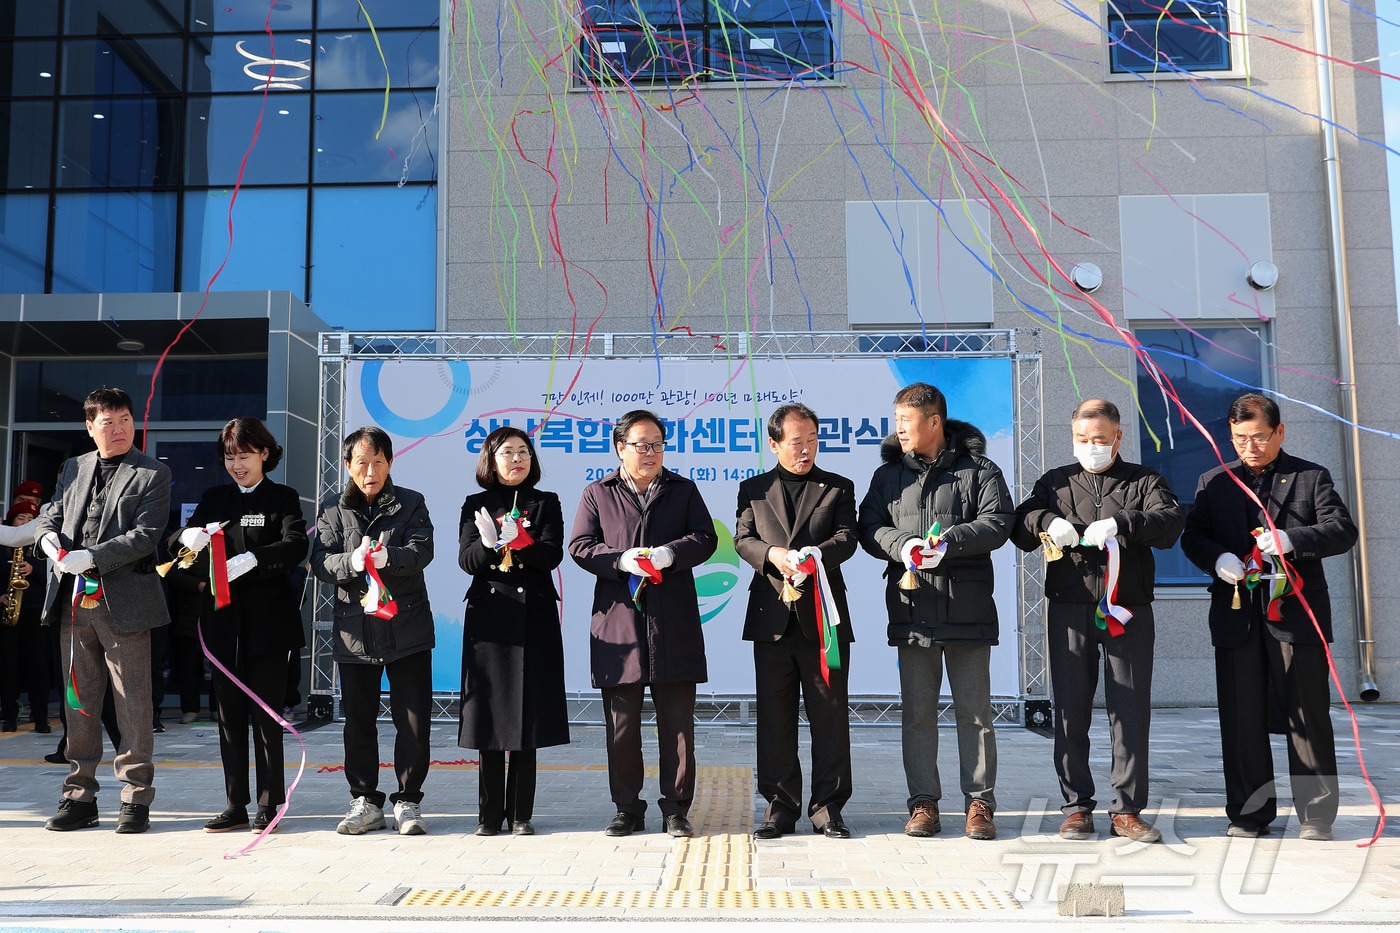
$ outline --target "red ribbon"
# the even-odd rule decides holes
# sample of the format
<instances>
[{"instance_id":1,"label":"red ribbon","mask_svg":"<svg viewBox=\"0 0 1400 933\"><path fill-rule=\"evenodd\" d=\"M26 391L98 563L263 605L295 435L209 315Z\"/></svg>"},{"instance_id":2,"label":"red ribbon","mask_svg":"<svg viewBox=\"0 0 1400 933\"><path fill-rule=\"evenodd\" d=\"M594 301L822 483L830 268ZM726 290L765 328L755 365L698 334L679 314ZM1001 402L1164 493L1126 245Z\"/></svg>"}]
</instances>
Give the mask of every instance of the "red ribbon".
<instances>
[{"instance_id":1,"label":"red ribbon","mask_svg":"<svg viewBox=\"0 0 1400 933\"><path fill-rule=\"evenodd\" d=\"M820 672L826 685L830 687L830 670L842 668L839 643L834 628L840 621L839 612L823 565L813 553L809 555L796 565L799 570L807 574L814 588L813 601L818 640L820 646L819 657Z\"/></svg>"},{"instance_id":2,"label":"red ribbon","mask_svg":"<svg viewBox=\"0 0 1400 933\"><path fill-rule=\"evenodd\" d=\"M389 590L384 584L372 559L373 554L385 546L377 541L366 554L365 569L373 584L371 592L366 595L374 598L375 605L373 611L367 610L367 614L386 620L392 619L398 612L396 601Z\"/></svg>"},{"instance_id":3,"label":"red ribbon","mask_svg":"<svg viewBox=\"0 0 1400 933\"><path fill-rule=\"evenodd\" d=\"M219 528L210 534L210 589L214 596L217 609L223 609L231 604L231 596L227 568L226 545L223 529Z\"/></svg>"}]
</instances>

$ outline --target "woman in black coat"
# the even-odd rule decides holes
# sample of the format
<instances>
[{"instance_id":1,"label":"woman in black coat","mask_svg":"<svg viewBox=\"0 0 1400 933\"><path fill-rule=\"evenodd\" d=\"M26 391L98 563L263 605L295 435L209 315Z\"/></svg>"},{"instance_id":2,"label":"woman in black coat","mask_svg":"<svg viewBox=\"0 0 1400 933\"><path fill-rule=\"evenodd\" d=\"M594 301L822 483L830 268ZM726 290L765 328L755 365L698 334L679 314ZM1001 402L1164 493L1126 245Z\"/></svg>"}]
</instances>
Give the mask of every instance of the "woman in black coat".
<instances>
[{"instance_id":1,"label":"woman in black coat","mask_svg":"<svg viewBox=\"0 0 1400 933\"><path fill-rule=\"evenodd\" d=\"M485 491L466 498L461 513L459 564L472 577L464 617L460 746L480 750L479 783L479 819L476 835L496 835L506 820L513 835L533 835L532 816L536 782L536 749L569 743L563 652L557 592L551 575L563 558L563 522L559 496L535 488L541 471L529 436L515 427L501 427L485 438L475 477ZM506 751L510 753L507 781Z\"/></svg>"},{"instance_id":2,"label":"woman in black coat","mask_svg":"<svg viewBox=\"0 0 1400 933\"><path fill-rule=\"evenodd\" d=\"M178 572L192 576L206 605L201 630L207 650L274 711L282 709L288 654L305 646L298 590L291 585L290 574L306 559L308 548L306 525L297 491L264 476L279 464L283 450L258 418L235 418L224 426L218 440L219 455L234 484L213 487L203 494L187 527L170 536L171 553L194 552L199 558ZM249 828L248 731L252 716L258 809L250 827L257 832L267 827L286 798L282 727L216 667L211 680L218 712L220 745L228 807L204 825L208 833ZM222 522L232 602L222 609L215 609L214 593L209 592L208 525Z\"/></svg>"}]
</instances>

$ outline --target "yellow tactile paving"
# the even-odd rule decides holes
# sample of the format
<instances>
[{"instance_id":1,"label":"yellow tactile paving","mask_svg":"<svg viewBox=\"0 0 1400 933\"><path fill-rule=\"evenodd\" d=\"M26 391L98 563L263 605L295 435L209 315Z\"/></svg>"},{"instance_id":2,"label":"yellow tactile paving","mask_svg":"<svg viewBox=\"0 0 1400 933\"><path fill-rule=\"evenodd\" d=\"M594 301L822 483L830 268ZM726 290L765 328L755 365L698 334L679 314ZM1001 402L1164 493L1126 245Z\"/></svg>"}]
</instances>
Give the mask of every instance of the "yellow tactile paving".
<instances>
[{"instance_id":1,"label":"yellow tactile paving","mask_svg":"<svg viewBox=\"0 0 1400 933\"><path fill-rule=\"evenodd\" d=\"M697 768L696 796L689 815L701 835L676 841L659 890L542 890L410 889L397 904L403 907L504 909L576 908L658 910L755 909L792 910L940 910L944 911L1019 909L1019 904L1010 894L988 890L926 890L908 891L840 889L814 890L757 890L752 829L752 769L738 766L704 767ZM656 767L647 767L647 777L656 777Z\"/></svg>"},{"instance_id":2,"label":"yellow tactile paving","mask_svg":"<svg viewBox=\"0 0 1400 933\"><path fill-rule=\"evenodd\" d=\"M566 908L633 909L705 909L790 910L794 909L958 911L963 910L1017 910L1020 906L1009 894L990 890L934 890L900 891L838 889L814 891L791 890L621 891L475 890L411 889L397 904L403 907L480 908L513 909Z\"/></svg>"}]
</instances>

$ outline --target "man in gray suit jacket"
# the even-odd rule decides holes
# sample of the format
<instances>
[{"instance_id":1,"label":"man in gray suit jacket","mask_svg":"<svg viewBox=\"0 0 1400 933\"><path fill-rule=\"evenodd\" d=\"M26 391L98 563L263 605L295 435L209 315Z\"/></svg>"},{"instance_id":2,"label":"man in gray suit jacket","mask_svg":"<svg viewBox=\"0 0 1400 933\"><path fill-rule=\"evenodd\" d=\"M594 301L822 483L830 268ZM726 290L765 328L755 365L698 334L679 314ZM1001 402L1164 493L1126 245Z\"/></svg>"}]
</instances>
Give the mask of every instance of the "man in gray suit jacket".
<instances>
[{"instance_id":1,"label":"man in gray suit jacket","mask_svg":"<svg viewBox=\"0 0 1400 933\"><path fill-rule=\"evenodd\" d=\"M154 797L151 689L150 630L170 623L165 601L154 567L155 548L168 520L171 480L169 468L133 448L135 429L131 398L121 389L101 388L91 393L83 403L87 430L98 449L64 462L53 499L32 525L57 579L46 590L44 624L61 625L61 663L72 680L67 728L69 768L58 813L47 821L46 829L64 832L98 825L96 768L102 757L101 707L110 675L122 742L114 760L115 777L124 783L117 833L140 833L149 828L149 807Z\"/></svg>"}]
</instances>

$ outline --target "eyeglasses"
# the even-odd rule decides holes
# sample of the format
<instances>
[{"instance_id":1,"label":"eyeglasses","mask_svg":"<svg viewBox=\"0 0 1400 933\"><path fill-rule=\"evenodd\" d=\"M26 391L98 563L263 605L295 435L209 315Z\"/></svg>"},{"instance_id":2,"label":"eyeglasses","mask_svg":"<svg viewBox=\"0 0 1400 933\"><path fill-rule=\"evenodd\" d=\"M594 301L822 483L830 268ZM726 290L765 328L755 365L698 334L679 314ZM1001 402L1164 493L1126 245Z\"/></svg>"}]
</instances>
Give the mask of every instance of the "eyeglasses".
<instances>
[{"instance_id":1,"label":"eyeglasses","mask_svg":"<svg viewBox=\"0 0 1400 933\"><path fill-rule=\"evenodd\" d=\"M1231 443L1238 449L1252 448L1257 449L1261 449L1274 437L1277 432L1276 428L1267 434L1258 434L1245 436L1241 435L1231 435Z\"/></svg>"},{"instance_id":2,"label":"eyeglasses","mask_svg":"<svg viewBox=\"0 0 1400 933\"><path fill-rule=\"evenodd\" d=\"M655 442L642 442L638 441L630 442L623 442L623 445L630 447L638 453L643 454L650 452L655 452L659 453L664 451L666 443L664 440Z\"/></svg>"},{"instance_id":3,"label":"eyeglasses","mask_svg":"<svg viewBox=\"0 0 1400 933\"><path fill-rule=\"evenodd\" d=\"M528 460L532 459L531 451L527 448L515 448L511 449L501 448L497 450L495 455L500 459L509 461L517 459Z\"/></svg>"}]
</instances>

